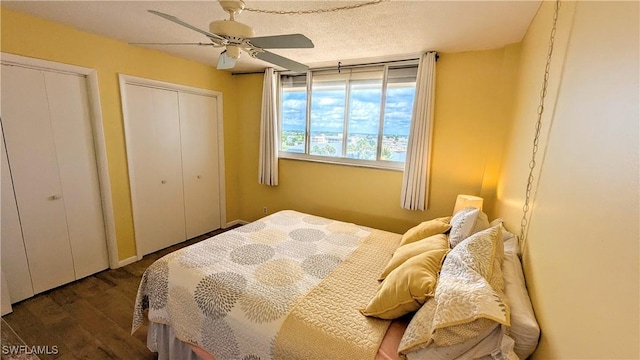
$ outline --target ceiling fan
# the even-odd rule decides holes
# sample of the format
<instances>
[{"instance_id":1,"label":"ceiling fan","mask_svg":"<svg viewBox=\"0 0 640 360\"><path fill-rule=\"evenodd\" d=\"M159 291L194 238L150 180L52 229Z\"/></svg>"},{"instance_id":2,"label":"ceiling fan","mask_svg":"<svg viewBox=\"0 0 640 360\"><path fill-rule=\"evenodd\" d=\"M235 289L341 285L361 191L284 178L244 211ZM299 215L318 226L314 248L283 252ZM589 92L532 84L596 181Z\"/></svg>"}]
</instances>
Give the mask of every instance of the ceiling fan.
<instances>
[{"instance_id":1,"label":"ceiling fan","mask_svg":"<svg viewBox=\"0 0 640 360\"><path fill-rule=\"evenodd\" d=\"M209 23L209 32L187 23L174 16L153 10L147 10L151 13L200 33L208 37L211 43L137 43L137 44L160 45L200 45L218 47L225 47L224 51L220 54L217 66L218 69L230 69L234 67L242 51L253 57L296 72L303 72L308 70L308 66L265 50L270 49L314 48L312 41L302 34L293 34L257 37L251 27L235 20L235 16L241 13L245 6L244 0L231 0L227 1L219 0L220 5L231 17L227 20L217 20Z\"/></svg>"}]
</instances>

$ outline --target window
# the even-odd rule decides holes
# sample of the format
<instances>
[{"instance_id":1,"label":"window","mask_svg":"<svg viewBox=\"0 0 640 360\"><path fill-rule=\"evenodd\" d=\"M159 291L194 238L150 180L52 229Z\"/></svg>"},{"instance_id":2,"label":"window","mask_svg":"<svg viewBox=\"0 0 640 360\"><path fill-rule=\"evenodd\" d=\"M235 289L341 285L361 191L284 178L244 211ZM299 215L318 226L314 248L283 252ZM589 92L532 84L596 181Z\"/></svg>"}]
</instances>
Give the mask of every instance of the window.
<instances>
[{"instance_id":1,"label":"window","mask_svg":"<svg viewBox=\"0 0 640 360\"><path fill-rule=\"evenodd\" d=\"M404 169L415 91L418 62L411 61L381 65L344 69L339 74L336 70L326 71L312 71L299 75L280 75L280 115L280 157L384 168Z\"/></svg>"}]
</instances>

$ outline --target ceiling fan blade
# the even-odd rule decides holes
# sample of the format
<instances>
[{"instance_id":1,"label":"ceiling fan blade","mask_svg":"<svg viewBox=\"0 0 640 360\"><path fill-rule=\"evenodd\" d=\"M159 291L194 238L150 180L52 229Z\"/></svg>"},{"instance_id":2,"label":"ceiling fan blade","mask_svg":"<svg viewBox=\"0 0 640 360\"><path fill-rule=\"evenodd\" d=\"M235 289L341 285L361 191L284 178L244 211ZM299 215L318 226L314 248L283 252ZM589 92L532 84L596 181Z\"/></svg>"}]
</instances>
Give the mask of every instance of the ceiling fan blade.
<instances>
[{"instance_id":1,"label":"ceiling fan blade","mask_svg":"<svg viewBox=\"0 0 640 360\"><path fill-rule=\"evenodd\" d=\"M298 48L313 48L314 45L310 39L305 36L301 34L287 34L285 35L269 36L248 38L254 46L265 49L275 49Z\"/></svg>"},{"instance_id":2,"label":"ceiling fan blade","mask_svg":"<svg viewBox=\"0 0 640 360\"><path fill-rule=\"evenodd\" d=\"M266 61L275 65L280 66L295 72L304 72L308 70L308 66L297 62L292 60L270 52L264 51L265 52L260 52L256 54L256 58Z\"/></svg>"},{"instance_id":3,"label":"ceiling fan blade","mask_svg":"<svg viewBox=\"0 0 640 360\"><path fill-rule=\"evenodd\" d=\"M167 43L145 42L141 42L137 43L133 42L128 44L133 45L159 45L157 46L164 45L188 45L209 46L217 46L217 44L211 43L204 43L200 42L196 43Z\"/></svg>"},{"instance_id":4,"label":"ceiling fan blade","mask_svg":"<svg viewBox=\"0 0 640 360\"><path fill-rule=\"evenodd\" d=\"M220 36L215 34L198 28L185 22L174 16L157 11L153 10L148 10L148 12L161 17L178 24L205 35L213 40L226 41L225 39Z\"/></svg>"},{"instance_id":5,"label":"ceiling fan blade","mask_svg":"<svg viewBox=\"0 0 640 360\"><path fill-rule=\"evenodd\" d=\"M227 55L226 50L220 54L218 61L217 68L217 69L221 70L230 69L236 66L236 59L232 58Z\"/></svg>"}]
</instances>

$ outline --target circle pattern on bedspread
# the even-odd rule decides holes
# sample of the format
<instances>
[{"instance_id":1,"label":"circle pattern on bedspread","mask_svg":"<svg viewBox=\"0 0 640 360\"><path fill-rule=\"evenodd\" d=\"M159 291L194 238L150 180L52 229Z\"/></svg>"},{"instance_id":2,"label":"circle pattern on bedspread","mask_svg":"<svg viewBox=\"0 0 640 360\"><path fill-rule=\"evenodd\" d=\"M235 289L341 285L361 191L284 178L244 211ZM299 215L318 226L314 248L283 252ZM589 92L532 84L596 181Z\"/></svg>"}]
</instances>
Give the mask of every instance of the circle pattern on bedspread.
<instances>
[{"instance_id":1,"label":"circle pattern on bedspread","mask_svg":"<svg viewBox=\"0 0 640 360\"><path fill-rule=\"evenodd\" d=\"M248 244L235 249L230 253L230 257L233 262L238 264L245 265L253 265L262 263L272 258L275 254L275 249L270 246L262 244Z\"/></svg>"},{"instance_id":2,"label":"circle pattern on bedspread","mask_svg":"<svg viewBox=\"0 0 640 360\"><path fill-rule=\"evenodd\" d=\"M207 316L215 319L224 317L233 307L238 299L244 292L247 285L247 281L242 275L231 272L222 272L206 276L199 282L194 293L194 299L203 313Z\"/></svg>"},{"instance_id":3,"label":"circle pattern on bedspread","mask_svg":"<svg viewBox=\"0 0 640 360\"><path fill-rule=\"evenodd\" d=\"M169 268L167 262L161 260L154 263L146 270L147 278L147 287L153 291L149 291L149 304L150 308L155 310L163 308L167 304L168 282Z\"/></svg>"},{"instance_id":4,"label":"circle pattern on bedspread","mask_svg":"<svg viewBox=\"0 0 640 360\"><path fill-rule=\"evenodd\" d=\"M327 225L334 221L332 220L316 216L311 215L303 218L302 220L306 223L314 225Z\"/></svg>"},{"instance_id":5,"label":"circle pattern on bedspread","mask_svg":"<svg viewBox=\"0 0 640 360\"><path fill-rule=\"evenodd\" d=\"M303 261L302 266L305 272L318 278L323 279L330 273L331 273L336 266L341 263L341 259L335 255L323 254L318 254L310 256Z\"/></svg>"},{"instance_id":6,"label":"circle pattern on bedspread","mask_svg":"<svg viewBox=\"0 0 640 360\"><path fill-rule=\"evenodd\" d=\"M254 273L254 277L263 284L271 286L283 286L292 284L298 281L303 277L304 273L298 262L290 259L278 259L274 260L271 260L259 266Z\"/></svg>"},{"instance_id":7,"label":"circle pattern on bedspread","mask_svg":"<svg viewBox=\"0 0 640 360\"><path fill-rule=\"evenodd\" d=\"M257 221L253 222L237 228L234 230L236 231L244 233L249 233L258 231L263 229L267 226L264 222L260 221Z\"/></svg>"},{"instance_id":8,"label":"circle pattern on bedspread","mask_svg":"<svg viewBox=\"0 0 640 360\"><path fill-rule=\"evenodd\" d=\"M302 229L296 229L289 233L289 236L295 240L303 242L314 242L322 240L326 236L325 233L317 229L304 228Z\"/></svg>"},{"instance_id":9,"label":"circle pattern on bedspread","mask_svg":"<svg viewBox=\"0 0 640 360\"><path fill-rule=\"evenodd\" d=\"M240 306L247 318L256 323L263 323L275 320L283 316L287 313L291 303L296 299L296 292L290 287L275 287L269 286L259 283L255 283L247 289L246 293L242 297L239 302Z\"/></svg>"},{"instance_id":10,"label":"circle pattern on bedspread","mask_svg":"<svg viewBox=\"0 0 640 360\"><path fill-rule=\"evenodd\" d=\"M318 247L315 243L311 242L303 242L292 240L288 240L277 245L276 247L278 254L286 257L301 258L305 258L318 252Z\"/></svg>"},{"instance_id":11,"label":"circle pattern on bedspread","mask_svg":"<svg viewBox=\"0 0 640 360\"><path fill-rule=\"evenodd\" d=\"M270 245L274 245L282 242L288 239L288 234L282 230L276 229L271 229L267 228L256 232L250 233L249 237L252 242Z\"/></svg>"},{"instance_id":12,"label":"circle pattern on bedspread","mask_svg":"<svg viewBox=\"0 0 640 360\"><path fill-rule=\"evenodd\" d=\"M242 358L244 359L241 360L260 360L262 359L258 356L254 355L248 355Z\"/></svg>"},{"instance_id":13,"label":"circle pattern on bedspread","mask_svg":"<svg viewBox=\"0 0 640 360\"><path fill-rule=\"evenodd\" d=\"M217 359L238 359L240 356L240 352L237 338L233 330L224 319L219 319L205 318L202 324L201 330L202 334L202 344L205 349L212 353L215 353Z\"/></svg>"},{"instance_id":14,"label":"circle pattern on bedspread","mask_svg":"<svg viewBox=\"0 0 640 360\"><path fill-rule=\"evenodd\" d=\"M339 246L343 246L354 247L358 245L361 239L357 236L352 234L342 233L333 233L327 236L327 241L331 243Z\"/></svg>"},{"instance_id":15,"label":"circle pattern on bedspread","mask_svg":"<svg viewBox=\"0 0 640 360\"><path fill-rule=\"evenodd\" d=\"M220 246L226 249L233 249L243 245L246 241L241 235L237 234L232 231L229 231L218 235L214 238L215 244Z\"/></svg>"}]
</instances>

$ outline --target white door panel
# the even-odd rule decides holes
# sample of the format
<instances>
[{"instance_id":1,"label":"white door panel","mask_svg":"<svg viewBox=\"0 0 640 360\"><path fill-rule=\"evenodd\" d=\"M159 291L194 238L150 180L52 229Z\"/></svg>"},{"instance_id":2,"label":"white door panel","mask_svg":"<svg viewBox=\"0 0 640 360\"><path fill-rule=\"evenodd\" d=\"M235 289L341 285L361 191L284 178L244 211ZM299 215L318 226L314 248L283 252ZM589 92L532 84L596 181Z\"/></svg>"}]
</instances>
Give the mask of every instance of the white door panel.
<instances>
[{"instance_id":1,"label":"white door panel","mask_svg":"<svg viewBox=\"0 0 640 360\"><path fill-rule=\"evenodd\" d=\"M135 238L140 256L153 251L151 246L146 244L145 239L156 239L157 227L149 225L158 219L158 209L161 202L157 195L160 191L160 178L155 172L156 167L155 134L155 125L151 118L153 113L153 94L142 87L134 86L127 86L127 110L129 119L136 119L128 122L127 133L127 153L130 166L131 189L135 232Z\"/></svg>"},{"instance_id":2,"label":"white door panel","mask_svg":"<svg viewBox=\"0 0 640 360\"><path fill-rule=\"evenodd\" d=\"M179 117L178 93L173 91L153 89L154 118L156 129L157 166L155 172L160 174L160 190L161 205L159 209L160 218L155 220L163 235L161 246L153 251L170 246L187 239L185 231L184 203L181 156L180 151L181 147Z\"/></svg>"},{"instance_id":3,"label":"white door panel","mask_svg":"<svg viewBox=\"0 0 640 360\"><path fill-rule=\"evenodd\" d=\"M49 104L44 84L44 77L41 71L2 65L2 122L14 184L16 198L31 275L34 293L38 293L74 280L75 276L68 234L64 203L64 198L57 165L56 150L49 118Z\"/></svg>"},{"instance_id":4,"label":"white door panel","mask_svg":"<svg viewBox=\"0 0 640 360\"><path fill-rule=\"evenodd\" d=\"M182 191L182 172L180 160L180 138L178 118L178 100L176 92L134 85L126 85L127 134L127 147L128 161L132 163L130 167L135 231L138 255L142 256L185 240L184 215L184 203Z\"/></svg>"},{"instance_id":5,"label":"white door panel","mask_svg":"<svg viewBox=\"0 0 640 360\"><path fill-rule=\"evenodd\" d=\"M180 93L180 122L182 141L182 155L184 186L185 214L187 234L188 239L216 229L220 228L219 190L217 124L217 103L214 97L185 93Z\"/></svg>"},{"instance_id":6,"label":"white door panel","mask_svg":"<svg viewBox=\"0 0 640 360\"><path fill-rule=\"evenodd\" d=\"M97 170L91 124L86 77L49 72L45 72L45 81L59 170L66 211L70 242L72 251L76 277L81 278L108 268L108 257Z\"/></svg>"}]
</instances>

